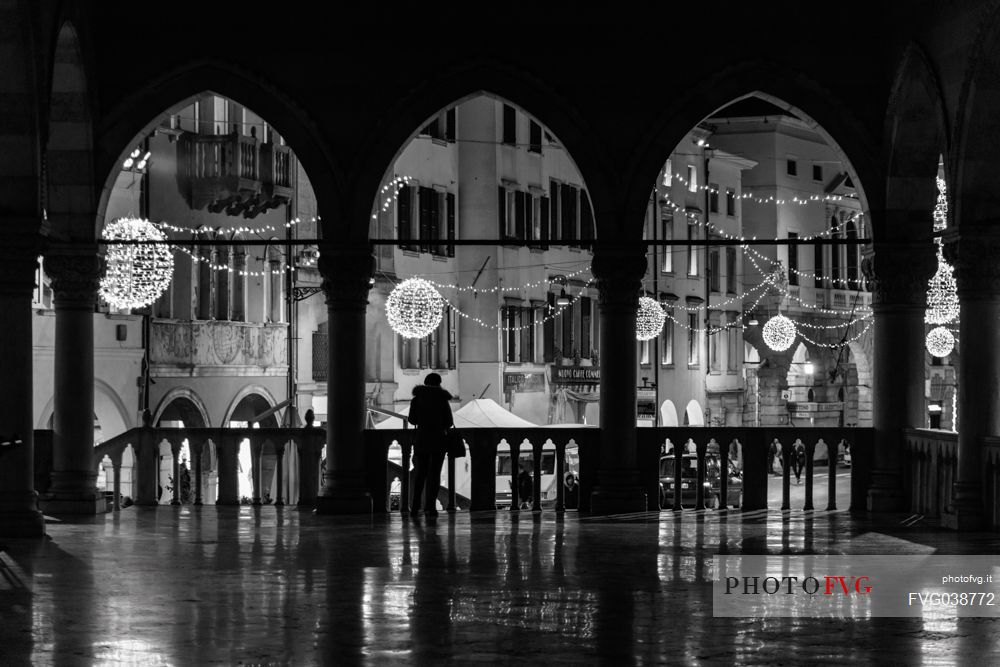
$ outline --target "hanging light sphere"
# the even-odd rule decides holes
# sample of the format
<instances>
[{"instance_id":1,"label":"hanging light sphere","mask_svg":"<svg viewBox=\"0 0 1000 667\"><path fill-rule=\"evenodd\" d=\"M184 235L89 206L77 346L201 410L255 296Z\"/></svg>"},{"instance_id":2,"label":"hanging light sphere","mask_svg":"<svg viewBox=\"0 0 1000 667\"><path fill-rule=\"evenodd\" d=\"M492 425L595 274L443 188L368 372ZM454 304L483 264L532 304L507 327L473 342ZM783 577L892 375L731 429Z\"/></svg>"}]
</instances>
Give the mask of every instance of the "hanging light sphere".
<instances>
[{"instance_id":1,"label":"hanging light sphere","mask_svg":"<svg viewBox=\"0 0 1000 667\"><path fill-rule=\"evenodd\" d=\"M106 255L106 272L100 283L99 291L102 298L111 306L118 309L131 309L145 307L155 302L168 288L172 279L174 260L170 246L164 242L139 245L108 245ZM166 241L164 234L147 220L132 218L122 218L105 226L102 236L105 240Z\"/></svg>"},{"instance_id":2,"label":"hanging light sphere","mask_svg":"<svg viewBox=\"0 0 1000 667\"><path fill-rule=\"evenodd\" d=\"M767 320L769 321L764 325L762 333L765 344L773 351L784 351L791 347L795 340L797 333L794 323L788 318L779 314Z\"/></svg>"},{"instance_id":3,"label":"hanging light sphere","mask_svg":"<svg viewBox=\"0 0 1000 667\"><path fill-rule=\"evenodd\" d=\"M932 356L939 357L946 357L953 351L955 342L953 334L946 328L942 326L938 326L933 329L927 334L925 343L928 351Z\"/></svg>"},{"instance_id":4,"label":"hanging light sphere","mask_svg":"<svg viewBox=\"0 0 1000 667\"><path fill-rule=\"evenodd\" d=\"M944 258L939 248L938 255L938 267L936 272L929 282L927 297L927 310L925 316L925 323L940 325L946 324L956 319L959 315L959 302L957 292L957 286L953 268Z\"/></svg>"},{"instance_id":5,"label":"hanging light sphere","mask_svg":"<svg viewBox=\"0 0 1000 667\"><path fill-rule=\"evenodd\" d=\"M636 329L636 339L642 341L652 339L659 335L663 328L666 317L666 313L656 300L649 297L641 297L639 300L639 309L637 314Z\"/></svg>"},{"instance_id":6,"label":"hanging light sphere","mask_svg":"<svg viewBox=\"0 0 1000 667\"><path fill-rule=\"evenodd\" d=\"M435 330L441 321L444 313L444 300L434 287L424 279L410 278L397 285L390 294L386 303L387 318L392 329L405 338L423 338Z\"/></svg>"}]
</instances>

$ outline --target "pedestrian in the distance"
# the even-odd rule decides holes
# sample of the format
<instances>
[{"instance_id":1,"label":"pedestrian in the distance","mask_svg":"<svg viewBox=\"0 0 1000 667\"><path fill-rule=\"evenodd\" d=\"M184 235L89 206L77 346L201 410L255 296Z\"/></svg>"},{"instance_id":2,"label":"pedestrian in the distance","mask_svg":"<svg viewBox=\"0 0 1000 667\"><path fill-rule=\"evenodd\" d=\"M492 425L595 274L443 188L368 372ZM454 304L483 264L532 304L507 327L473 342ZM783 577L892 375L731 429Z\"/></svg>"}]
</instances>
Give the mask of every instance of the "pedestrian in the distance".
<instances>
[{"instance_id":1,"label":"pedestrian in the distance","mask_svg":"<svg viewBox=\"0 0 1000 667\"><path fill-rule=\"evenodd\" d=\"M424 491L424 504L425 516L433 517L437 515L436 505L440 484L440 477L442 465L447 452L446 431L454 425L450 403L452 396L449 392L441 387L442 379L440 375L432 372L427 375L423 385L414 386L408 417L409 422L418 428L414 452L415 476L410 514L416 517L420 508L421 492Z\"/></svg>"},{"instance_id":2,"label":"pedestrian in the distance","mask_svg":"<svg viewBox=\"0 0 1000 667\"><path fill-rule=\"evenodd\" d=\"M793 471L795 475L797 484L801 484L801 474L805 464L805 446L800 442L798 441L793 444L792 453L792 459Z\"/></svg>"}]
</instances>

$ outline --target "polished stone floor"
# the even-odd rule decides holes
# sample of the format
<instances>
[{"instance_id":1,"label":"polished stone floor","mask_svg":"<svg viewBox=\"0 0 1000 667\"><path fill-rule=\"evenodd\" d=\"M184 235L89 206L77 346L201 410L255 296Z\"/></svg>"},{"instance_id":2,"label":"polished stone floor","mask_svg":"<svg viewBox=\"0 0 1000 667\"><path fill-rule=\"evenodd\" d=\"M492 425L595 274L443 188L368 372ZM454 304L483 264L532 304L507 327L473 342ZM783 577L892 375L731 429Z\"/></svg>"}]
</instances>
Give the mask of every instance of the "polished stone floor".
<instances>
[{"instance_id":1,"label":"polished stone floor","mask_svg":"<svg viewBox=\"0 0 1000 667\"><path fill-rule=\"evenodd\" d=\"M524 513L443 514L437 520L392 518L376 522L313 516L290 508L133 508L77 523L52 523L45 541L0 540L0 665L39 664L432 664L448 660L460 664L656 664L665 662L739 664L863 663L950 664L1000 662L1000 621L985 619L899 619L713 618L710 566L715 553L948 554L1000 554L1000 534L964 535L889 521L876 525L852 519L846 512L718 514L695 512L631 515L611 519Z\"/></svg>"}]
</instances>

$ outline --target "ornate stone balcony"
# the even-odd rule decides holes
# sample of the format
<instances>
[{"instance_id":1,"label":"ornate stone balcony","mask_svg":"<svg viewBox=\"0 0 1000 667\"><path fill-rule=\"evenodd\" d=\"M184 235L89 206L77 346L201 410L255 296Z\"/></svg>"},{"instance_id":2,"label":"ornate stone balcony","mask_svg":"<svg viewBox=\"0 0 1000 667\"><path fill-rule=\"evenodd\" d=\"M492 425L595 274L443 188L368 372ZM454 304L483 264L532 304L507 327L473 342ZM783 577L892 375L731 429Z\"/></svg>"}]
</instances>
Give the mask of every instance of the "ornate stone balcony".
<instances>
[{"instance_id":1,"label":"ornate stone balcony","mask_svg":"<svg viewBox=\"0 0 1000 667\"><path fill-rule=\"evenodd\" d=\"M150 357L155 373L160 376L176 374L188 375L234 374L241 375L280 375L287 372L287 325L220 321L153 320L151 328Z\"/></svg>"}]
</instances>

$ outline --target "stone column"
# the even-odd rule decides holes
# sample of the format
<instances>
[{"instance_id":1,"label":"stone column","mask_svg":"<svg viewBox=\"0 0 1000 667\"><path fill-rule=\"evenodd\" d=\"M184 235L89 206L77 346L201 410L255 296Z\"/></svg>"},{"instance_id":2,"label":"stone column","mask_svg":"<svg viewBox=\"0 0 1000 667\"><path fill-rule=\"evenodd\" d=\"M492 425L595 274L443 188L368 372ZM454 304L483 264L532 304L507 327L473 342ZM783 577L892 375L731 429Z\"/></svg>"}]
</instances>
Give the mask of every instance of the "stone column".
<instances>
[{"instance_id":1,"label":"stone column","mask_svg":"<svg viewBox=\"0 0 1000 667\"><path fill-rule=\"evenodd\" d=\"M0 247L0 310L4 318L4 326L0 327L0 364L4 378L0 385L0 440L21 440L21 445L12 445L10 450L3 453L0 463L0 537L37 537L45 534L44 520L38 506L34 482L34 465L32 392L33 379L32 356L32 315L31 304L41 238L35 233L19 233L9 231ZM38 227L38 221L31 219L19 221L3 218L4 226Z\"/></svg>"},{"instance_id":2,"label":"stone column","mask_svg":"<svg viewBox=\"0 0 1000 667\"><path fill-rule=\"evenodd\" d=\"M903 428L921 427L924 422L925 311L927 283L934 272L935 262L934 244L928 240L921 242L876 243L873 251L867 251L862 266L873 293L873 359L872 368L873 420L874 432L871 483L869 487L867 509L871 512L898 512L907 509L903 478L905 455Z\"/></svg>"},{"instance_id":3,"label":"stone column","mask_svg":"<svg viewBox=\"0 0 1000 667\"><path fill-rule=\"evenodd\" d=\"M280 507L285 505L284 498L284 487L283 483L284 471L284 462L283 460L286 448L286 442L280 442L275 444L276 469L275 480L276 488L274 498L274 506Z\"/></svg>"},{"instance_id":4,"label":"stone column","mask_svg":"<svg viewBox=\"0 0 1000 667\"><path fill-rule=\"evenodd\" d=\"M173 440L170 444L172 459L172 497L170 505L175 506L181 505L181 488L180 459L182 444L181 440Z\"/></svg>"},{"instance_id":5,"label":"stone column","mask_svg":"<svg viewBox=\"0 0 1000 667\"><path fill-rule=\"evenodd\" d=\"M958 445L956 478L953 485L953 504L942 513L943 525L960 530L974 530L983 528L984 515L982 477L983 464L981 456L982 437L1000 435L1000 412L995 408L1000 386L1000 267L997 260L1000 252L1000 234L977 227L964 231L960 227L947 230L945 240L945 255L955 268L960 307L958 346ZM988 228L995 231L997 221L989 221Z\"/></svg>"},{"instance_id":6,"label":"stone column","mask_svg":"<svg viewBox=\"0 0 1000 667\"><path fill-rule=\"evenodd\" d=\"M365 483L363 442L365 395L365 320L368 293L374 270L374 258L368 246L329 246L322 246L319 266L327 299L328 317L328 421L326 432L327 457L322 486L317 502L317 514L371 514L372 500Z\"/></svg>"},{"instance_id":7,"label":"stone column","mask_svg":"<svg viewBox=\"0 0 1000 667\"><path fill-rule=\"evenodd\" d=\"M641 281L646 269L646 257L643 247L632 250L599 247L592 262L592 271L599 287L601 376L600 385L600 460L597 484L591 496L591 511L598 514L638 511L647 509L647 499L639 481L637 465L636 403L637 399L637 356L636 319Z\"/></svg>"},{"instance_id":8,"label":"stone column","mask_svg":"<svg viewBox=\"0 0 1000 667\"><path fill-rule=\"evenodd\" d=\"M97 490L93 452L94 440L94 316L101 265L96 245L58 249L45 257L45 270L52 282L56 319L54 364L55 370L53 461L52 484L42 503L43 511L53 514L93 514L103 511L104 503Z\"/></svg>"}]
</instances>

